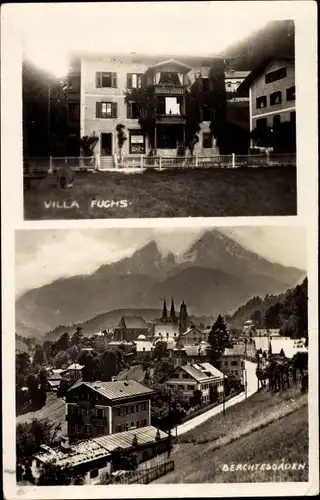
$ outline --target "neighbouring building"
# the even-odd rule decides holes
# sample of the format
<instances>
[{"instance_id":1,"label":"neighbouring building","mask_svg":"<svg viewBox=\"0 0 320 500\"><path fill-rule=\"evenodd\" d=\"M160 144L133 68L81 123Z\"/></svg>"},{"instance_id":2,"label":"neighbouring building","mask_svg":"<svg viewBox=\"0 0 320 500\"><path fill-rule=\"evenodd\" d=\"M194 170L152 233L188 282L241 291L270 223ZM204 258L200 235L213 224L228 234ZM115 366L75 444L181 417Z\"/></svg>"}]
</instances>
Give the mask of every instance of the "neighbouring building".
<instances>
[{"instance_id":1,"label":"neighbouring building","mask_svg":"<svg viewBox=\"0 0 320 500\"><path fill-rule=\"evenodd\" d=\"M276 58L264 60L258 67L253 70L241 84L238 89L240 91L249 91L250 117L250 132L254 130L263 133L268 127L274 131L282 122L287 122L295 124L296 118L295 91L295 67L294 58L282 57L280 53ZM253 145L264 147L263 140L257 139Z\"/></svg>"},{"instance_id":2,"label":"neighbouring building","mask_svg":"<svg viewBox=\"0 0 320 500\"><path fill-rule=\"evenodd\" d=\"M142 356L147 353L151 354L152 349L154 348L154 344L152 340L151 339L146 337L146 335L142 334L140 334L135 342L134 342L136 346L137 357Z\"/></svg>"},{"instance_id":3,"label":"neighbouring building","mask_svg":"<svg viewBox=\"0 0 320 500\"><path fill-rule=\"evenodd\" d=\"M198 345L203 341L205 341L207 337L206 333L195 326L191 326L193 327L188 328L185 332L181 334L181 342L184 346L189 345Z\"/></svg>"},{"instance_id":4,"label":"neighbouring building","mask_svg":"<svg viewBox=\"0 0 320 500\"><path fill-rule=\"evenodd\" d=\"M249 74L251 72L247 71L240 71L235 69L231 67L228 67L230 68L226 70L225 75L225 86L227 94L227 96L231 98L235 95L238 90L238 89L241 84Z\"/></svg>"},{"instance_id":5,"label":"neighbouring building","mask_svg":"<svg viewBox=\"0 0 320 500\"><path fill-rule=\"evenodd\" d=\"M142 334L144 335L148 335L149 327L146 321L140 316L123 316L119 321L115 327L114 332L114 341L122 342L123 341L131 342L137 340L138 336Z\"/></svg>"},{"instance_id":6,"label":"neighbouring building","mask_svg":"<svg viewBox=\"0 0 320 500\"><path fill-rule=\"evenodd\" d=\"M53 373L48 375L48 383L50 390L56 391L58 390L63 379L63 378L60 373Z\"/></svg>"},{"instance_id":7,"label":"neighbouring building","mask_svg":"<svg viewBox=\"0 0 320 500\"><path fill-rule=\"evenodd\" d=\"M145 427L113 435L108 435L82 440L75 443L70 443L68 438L64 437L59 446L53 447L45 445L40 446L43 450L33 456L31 468L33 476L36 480L40 477L41 469L44 464L50 463L63 468L72 469L74 478L78 475L83 476L85 485L91 485L100 484L103 479L112 473L114 469L112 461L112 452L120 448L129 457L134 454L138 461L138 467L147 461L152 459L165 452L168 448L168 434L149 425Z\"/></svg>"},{"instance_id":8,"label":"neighbouring building","mask_svg":"<svg viewBox=\"0 0 320 500\"><path fill-rule=\"evenodd\" d=\"M235 346L232 348L226 348L220 360L220 368L223 373L229 376L233 377L242 384L244 384L244 370L245 366L244 359L244 350L242 346Z\"/></svg>"},{"instance_id":9,"label":"neighbouring building","mask_svg":"<svg viewBox=\"0 0 320 500\"><path fill-rule=\"evenodd\" d=\"M64 370L61 373L62 377L63 377L71 381L83 380L82 379L82 373L85 365L81 365L77 363L73 363Z\"/></svg>"},{"instance_id":10,"label":"neighbouring building","mask_svg":"<svg viewBox=\"0 0 320 500\"><path fill-rule=\"evenodd\" d=\"M181 366L187 364L200 364L204 362L208 361L209 358L207 350L209 345L206 341L201 341L199 345L186 345L180 348L178 347L174 348L171 352L171 356L173 360L175 366Z\"/></svg>"},{"instance_id":11,"label":"neighbouring building","mask_svg":"<svg viewBox=\"0 0 320 500\"><path fill-rule=\"evenodd\" d=\"M212 387L216 387L218 394L223 393L224 385L224 374L210 364L211 363L204 362L206 363L192 364L187 364L176 367L172 373L163 381L168 387L181 389L184 397L189 399L193 397L194 391L198 390L202 392L203 403L210 402L210 391Z\"/></svg>"},{"instance_id":12,"label":"neighbouring building","mask_svg":"<svg viewBox=\"0 0 320 500\"><path fill-rule=\"evenodd\" d=\"M125 381L103 382L79 382L73 385L68 391L66 395L66 409L67 433L70 438L78 439L122 432L137 428L149 426L151 422L151 412L150 399L153 392L152 390L134 380Z\"/></svg>"}]
</instances>

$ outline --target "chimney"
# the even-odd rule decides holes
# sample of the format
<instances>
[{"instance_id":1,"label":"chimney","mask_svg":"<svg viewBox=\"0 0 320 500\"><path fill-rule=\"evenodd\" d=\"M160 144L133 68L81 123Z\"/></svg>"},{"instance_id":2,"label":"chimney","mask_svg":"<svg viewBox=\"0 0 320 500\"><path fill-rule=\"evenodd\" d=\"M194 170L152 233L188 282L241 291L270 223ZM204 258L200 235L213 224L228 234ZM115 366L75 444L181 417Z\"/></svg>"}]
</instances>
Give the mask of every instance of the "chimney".
<instances>
[{"instance_id":1,"label":"chimney","mask_svg":"<svg viewBox=\"0 0 320 500\"><path fill-rule=\"evenodd\" d=\"M68 436L62 436L61 439L61 448L65 450L66 451L70 449L70 445L69 438Z\"/></svg>"}]
</instances>

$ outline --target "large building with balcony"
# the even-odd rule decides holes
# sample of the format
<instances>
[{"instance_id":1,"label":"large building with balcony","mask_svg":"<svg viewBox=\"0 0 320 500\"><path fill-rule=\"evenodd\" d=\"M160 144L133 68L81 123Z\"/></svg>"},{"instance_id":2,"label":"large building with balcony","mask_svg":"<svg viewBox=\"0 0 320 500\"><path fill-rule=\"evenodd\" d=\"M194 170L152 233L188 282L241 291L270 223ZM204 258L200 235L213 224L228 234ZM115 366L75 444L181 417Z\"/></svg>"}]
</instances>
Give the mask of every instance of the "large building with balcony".
<instances>
[{"instance_id":1,"label":"large building with balcony","mask_svg":"<svg viewBox=\"0 0 320 500\"><path fill-rule=\"evenodd\" d=\"M66 411L67 433L70 438L74 440L117 433L148 426L151 425L151 412L150 399L153 391L147 387L134 380L124 380L126 381L102 382L78 382L69 389L66 395Z\"/></svg>"},{"instance_id":2,"label":"large building with balcony","mask_svg":"<svg viewBox=\"0 0 320 500\"><path fill-rule=\"evenodd\" d=\"M159 155L171 156L185 140L186 112L186 92L197 78L201 77L204 88L208 88L208 77L213 57L172 56L151 56L132 53L124 55L81 55L80 60L80 70L74 70L71 76L73 80L68 96L75 99L77 86L75 76L78 75L78 83L80 87L80 137L95 135L98 139L94 153L106 158L118 154L118 145L116 127L120 124L125 126L124 131L127 138L122 149L123 155L137 155L148 154L152 145ZM137 107L134 102L126 103L125 96L128 89L138 88L143 85L151 89L155 104L155 120L153 146L143 133L138 122L139 115ZM210 135L210 113L205 105L199 110L202 114L202 122L200 126L199 141L196 146L196 152L206 155L217 153L214 137ZM72 101L69 105L69 116L73 117L78 110Z\"/></svg>"}]
</instances>

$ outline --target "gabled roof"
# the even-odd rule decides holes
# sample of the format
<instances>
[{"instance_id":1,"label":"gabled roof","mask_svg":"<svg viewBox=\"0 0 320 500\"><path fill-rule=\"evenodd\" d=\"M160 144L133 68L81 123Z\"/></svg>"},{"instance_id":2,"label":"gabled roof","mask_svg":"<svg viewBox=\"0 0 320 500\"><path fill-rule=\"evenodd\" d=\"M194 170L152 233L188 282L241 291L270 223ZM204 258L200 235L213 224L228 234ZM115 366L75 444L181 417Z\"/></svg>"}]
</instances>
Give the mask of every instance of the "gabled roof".
<instances>
[{"instance_id":1,"label":"gabled roof","mask_svg":"<svg viewBox=\"0 0 320 500\"><path fill-rule=\"evenodd\" d=\"M134 396L139 395L151 395L154 391L134 380L124 380L126 381L103 382L98 381L94 382L88 382L80 381L76 383L69 389L68 393L81 386L82 385L91 389L105 397L111 400L116 400Z\"/></svg>"},{"instance_id":2,"label":"gabled roof","mask_svg":"<svg viewBox=\"0 0 320 500\"><path fill-rule=\"evenodd\" d=\"M278 57L270 57L266 58L249 73L249 74L242 82L239 86L237 90L239 92L245 91L245 92L249 91L250 88L255 80L262 74L269 64L273 61L281 60L289 62L294 63L294 58L291 58L287 56L283 56L280 54L276 56Z\"/></svg>"},{"instance_id":3,"label":"gabled roof","mask_svg":"<svg viewBox=\"0 0 320 500\"><path fill-rule=\"evenodd\" d=\"M197 327L196 326L192 326L190 327L183 333L182 332L182 336L184 336L190 333L195 330L199 333L205 336L207 334L201 330Z\"/></svg>"},{"instance_id":4,"label":"gabled roof","mask_svg":"<svg viewBox=\"0 0 320 500\"><path fill-rule=\"evenodd\" d=\"M145 320L145 319L140 316L123 316L120 320L115 328L137 329L144 329L148 330L148 326Z\"/></svg>"},{"instance_id":5,"label":"gabled roof","mask_svg":"<svg viewBox=\"0 0 320 500\"><path fill-rule=\"evenodd\" d=\"M159 69L161 69L161 67L171 65L177 67L186 72L188 72L193 68L188 65L178 60L171 58L163 61L161 61L150 66L148 70Z\"/></svg>"},{"instance_id":6,"label":"gabled roof","mask_svg":"<svg viewBox=\"0 0 320 500\"><path fill-rule=\"evenodd\" d=\"M84 367L84 365L76 364L78 363L73 363L64 370L62 371L64 372L70 370L77 370L81 371Z\"/></svg>"}]
</instances>

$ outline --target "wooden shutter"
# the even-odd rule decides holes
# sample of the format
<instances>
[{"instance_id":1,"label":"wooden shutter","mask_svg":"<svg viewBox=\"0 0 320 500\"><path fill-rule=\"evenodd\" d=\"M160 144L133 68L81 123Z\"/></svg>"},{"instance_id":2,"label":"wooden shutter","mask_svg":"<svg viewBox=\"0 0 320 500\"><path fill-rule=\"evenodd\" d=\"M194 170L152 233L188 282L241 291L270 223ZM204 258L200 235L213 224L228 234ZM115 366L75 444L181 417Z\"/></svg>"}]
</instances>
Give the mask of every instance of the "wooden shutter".
<instances>
[{"instance_id":1,"label":"wooden shutter","mask_svg":"<svg viewBox=\"0 0 320 500\"><path fill-rule=\"evenodd\" d=\"M117 103L112 103L112 118L117 118Z\"/></svg>"},{"instance_id":2,"label":"wooden shutter","mask_svg":"<svg viewBox=\"0 0 320 500\"><path fill-rule=\"evenodd\" d=\"M101 88L102 86L102 73L100 72L96 72L96 86L97 88Z\"/></svg>"},{"instance_id":3,"label":"wooden shutter","mask_svg":"<svg viewBox=\"0 0 320 500\"><path fill-rule=\"evenodd\" d=\"M102 116L102 103L100 102L96 102L96 118L101 118Z\"/></svg>"},{"instance_id":4,"label":"wooden shutter","mask_svg":"<svg viewBox=\"0 0 320 500\"><path fill-rule=\"evenodd\" d=\"M112 88L116 88L117 86L117 75L116 73L112 73L111 75L111 79L112 85L111 83Z\"/></svg>"},{"instance_id":5,"label":"wooden shutter","mask_svg":"<svg viewBox=\"0 0 320 500\"><path fill-rule=\"evenodd\" d=\"M132 118L132 103L130 102L128 103L127 104L127 118L130 119Z\"/></svg>"},{"instance_id":6,"label":"wooden shutter","mask_svg":"<svg viewBox=\"0 0 320 500\"><path fill-rule=\"evenodd\" d=\"M132 75L133 74L129 73L127 75L127 88L130 89L132 88Z\"/></svg>"}]
</instances>

